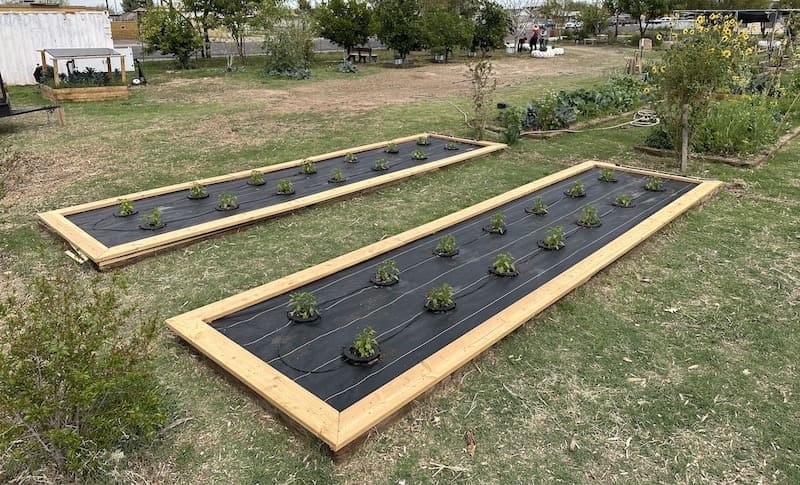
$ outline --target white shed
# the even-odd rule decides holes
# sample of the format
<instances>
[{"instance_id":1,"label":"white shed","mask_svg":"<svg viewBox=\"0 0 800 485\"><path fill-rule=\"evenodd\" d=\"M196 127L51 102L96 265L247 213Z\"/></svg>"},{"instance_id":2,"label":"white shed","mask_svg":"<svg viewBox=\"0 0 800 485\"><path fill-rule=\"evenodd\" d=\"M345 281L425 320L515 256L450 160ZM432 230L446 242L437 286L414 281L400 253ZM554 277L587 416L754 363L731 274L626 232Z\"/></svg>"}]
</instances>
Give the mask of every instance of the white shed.
<instances>
[{"instance_id":1,"label":"white shed","mask_svg":"<svg viewBox=\"0 0 800 485\"><path fill-rule=\"evenodd\" d=\"M34 84L33 71L41 61L40 50L58 48L113 48L110 23L107 11L83 9L76 7L30 7L0 6L0 70L6 83L11 85ZM130 70L133 63L128 64Z\"/></svg>"}]
</instances>

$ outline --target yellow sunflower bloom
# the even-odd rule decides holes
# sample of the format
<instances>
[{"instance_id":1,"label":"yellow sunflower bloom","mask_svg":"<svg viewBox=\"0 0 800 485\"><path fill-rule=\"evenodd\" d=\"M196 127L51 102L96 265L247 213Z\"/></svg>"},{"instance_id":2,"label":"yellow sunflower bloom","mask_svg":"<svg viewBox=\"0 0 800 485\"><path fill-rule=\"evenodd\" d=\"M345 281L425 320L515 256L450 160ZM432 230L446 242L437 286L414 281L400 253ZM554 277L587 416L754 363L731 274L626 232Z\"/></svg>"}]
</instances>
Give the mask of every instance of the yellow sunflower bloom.
<instances>
[{"instance_id":1,"label":"yellow sunflower bloom","mask_svg":"<svg viewBox=\"0 0 800 485\"><path fill-rule=\"evenodd\" d=\"M721 52L721 53L723 57L728 58L731 56L731 51L728 49L726 49Z\"/></svg>"},{"instance_id":2,"label":"yellow sunflower bloom","mask_svg":"<svg viewBox=\"0 0 800 485\"><path fill-rule=\"evenodd\" d=\"M656 35L656 39L660 41L663 38L661 34L660 33Z\"/></svg>"},{"instance_id":3,"label":"yellow sunflower bloom","mask_svg":"<svg viewBox=\"0 0 800 485\"><path fill-rule=\"evenodd\" d=\"M695 33L695 29L690 29L689 32L690 35L694 35Z\"/></svg>"},{"instance_id":4,"label":"yellow sunflower bloom","mask_svg":"<svg viewBox=\"0 0 800 485\"><path fill-rule=\"evenodd\" d=\"M729 40L729 36L725 35L723 35L721 39L723 43L724 42L727 42Z\"/></svg>"},{"instance_id":5,"label":"yellow sunflower bloom","mask_svg":"<svg viewBox=\"0 0 800 485\"><path fill-rule=\"evenodd\" d=\"M658 66L654 66L651 68L651 72L655 74L656 73L658 72Z\"/></svg>"},{"instance_id":6,"label":"yellow sunflower bloom","mask_svg":"<svg viewBox=\"0 0 800 485\"><path fill-rule=\"evenodd\" d=\"M701 15L696 18L696 23L699 25L703 25L705 22L705 17L702 15Z\"/></svg>"},{"instance_id":7,"label":"yellow sunflower bloom","mask_svg":"<svg viewBox=\"0 0 800 485\"><path fill-rule=\"evenodd\" d=\"M646 95L650 94L651 90L649 87L645 87L643 90L643 93Z\"/></svg>"},{"instance_id":8,"label":"yellow sunflower bloom","mask_svg":"<svg viewBox=\"0 0 800 485\"><path fill-rule=\"evenodd\" d=\"M688 29L684 28L683 30L683 34L686 35L688 35L688 31L689 33Z\"/></svg>"},{"instance_id":9,"label":"yellow sunflower bloom","mask_svg":"<svg viewBox=\"0 0 800 485\"><path fill-rule=\"evenodd\" d=\"M732 78L733 81L736 82L740 81L741 77L737 75L733 75Z\"/></svg>"},{"instance_id":10,"label":"yellow sunflower bloom","mask_svg":"<svg viewBox=\"0 0 800 485\"><path fill-rule=\"evenodd\" d=\"M754 52L753 51L752 47L747 47L749 48L745 49L744 53L749 56L750 55Z\"/></svg>"},{"instance_id":11,"label":"yellow sunflower bloom","mask_svg":"<svg viewBox=\"0 0 800 485\"><path fill-rule=\"evenodd\" d=\"M665 66L661 66L660 69L660 71L662 74L666 72L666 68Z\"/></svg>"}]
</instances>

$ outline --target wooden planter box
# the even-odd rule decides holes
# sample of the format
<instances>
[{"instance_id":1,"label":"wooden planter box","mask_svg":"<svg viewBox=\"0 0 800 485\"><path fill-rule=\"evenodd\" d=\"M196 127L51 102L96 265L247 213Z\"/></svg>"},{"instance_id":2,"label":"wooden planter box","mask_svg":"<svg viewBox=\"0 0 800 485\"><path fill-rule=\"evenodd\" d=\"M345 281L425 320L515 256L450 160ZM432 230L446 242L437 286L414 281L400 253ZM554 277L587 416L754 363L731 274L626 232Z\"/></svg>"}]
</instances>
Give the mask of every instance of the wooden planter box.
<instances>
[{"instance_id":1,"label":"wooden planter box","mask_svg":"<svg viewBox=\"0 0 800 485\"><path fill-rule=\"evenodd\" d=\"M62 102L66 101L79 102L101 101L106 100L128 99L130 95L129 90L127 86L108 86L54 89L46 85L40 85L41 93L47 98L55 102Z\"/></svg>"}]
</instances>

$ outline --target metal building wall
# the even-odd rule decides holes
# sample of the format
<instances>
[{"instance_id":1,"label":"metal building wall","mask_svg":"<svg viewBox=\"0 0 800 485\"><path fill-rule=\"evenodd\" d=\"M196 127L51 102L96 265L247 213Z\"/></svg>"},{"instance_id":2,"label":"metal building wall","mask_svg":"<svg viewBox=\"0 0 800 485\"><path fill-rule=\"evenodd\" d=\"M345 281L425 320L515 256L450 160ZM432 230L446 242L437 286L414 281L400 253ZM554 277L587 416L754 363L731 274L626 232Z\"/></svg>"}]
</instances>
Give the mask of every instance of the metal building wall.
<instances>
[{"instance_id":1,"label":"metal building wall","mask_svg":"<svg viewBox=\"0 0 800 485\"><path fill-rule=\"evenodd\" d=\"M10 85L27 84L34 84L33 72L37 64L41 64L41 58L37 50L47 48L113 48L110 23L107 12L101 11L67 12L48 11L44 12L34 12L4 11L0 10L0 70L6 83Z\"/></svg>"}]
</instances>

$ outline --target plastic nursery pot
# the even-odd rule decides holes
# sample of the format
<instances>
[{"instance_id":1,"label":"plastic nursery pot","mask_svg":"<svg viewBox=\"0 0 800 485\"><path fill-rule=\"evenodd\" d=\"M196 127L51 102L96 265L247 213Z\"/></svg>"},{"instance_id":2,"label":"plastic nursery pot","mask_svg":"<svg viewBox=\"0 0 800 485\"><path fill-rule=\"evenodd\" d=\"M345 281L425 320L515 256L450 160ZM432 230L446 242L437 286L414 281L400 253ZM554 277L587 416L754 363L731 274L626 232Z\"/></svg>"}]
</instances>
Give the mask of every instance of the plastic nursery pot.
<instances>
[{"instance_id":1,"label":"plastic nursery pot","mask_svg":"<svg viewBox=\"0 0 800 485\"><path fill-rule=\"evenodd\" d=\"M167 223L163 222L159 225L156 225L156 226L144 223L139 223L139 228L143 230L153 231L158 230L165 227Z\"/></svg>"},{"instance_id":2,"label":"plastic nursery pot","mask_svg":"<svg viewBox=\"0 0 800 485\"><path fill-rule=\"evenodd\" d=\"M135 215L139 213L139 211L137 210L133 210L133 211L127 214L122 214L118 211L116 211L113 215L114 217L123 218L129 217Z\"/></svg>"},{"instance_id":3,"label":"plastic nursery pot","mask_svg":"<svg viewBox=\"0 0 800 485\"><path fill-rule=\"evenodd\" d=\"M602 182L609 183L617 183L618 181L617 179L612 176L610 179L603 179L602 177L598 177L598 180Z\"/></svg>"},{"instance_id":4,"label":"plastic nursery pot","mask_svg":"<svg viewBox=\"0 0 800 485\"><path fill-rule=\"evenodd\" d=\"M481 229L485 232L492 234L503 235L507 233L507 228L505 224L498 228L493 228L490 226L485 226Z\"/></svg>"},{"instance_id":5,"label":"plastic nursery pot","mask_svg":"<svg viewBox=\"0 0 800 485\"><path fill-rule=\"evenodd\" d=\"M385 171L389 169L388 165L383 168L379 168L374 166L370 168L374 171Z\"/></svg>"},{"instance_id":6,"label":"plastic nursery pot","mask_svg":"<svg viewBox=\"0 0 800 485\"><path fill-rule=\"evenodd\" d=\"M563 249L565 246L565 244L560 246L552 246L548 245L543 241L545 240L539 240L538 242L537 240L537 245L541 248L545 250L551 251L555 251Z\"/></svg>"},{"instance_id":7,"label":"plastic nursery pot","mask_svg":"<svg viewBox=\"0 0 800 485\"><path fill-rule=\"evenodd\" d=\"M295 194L295 189L291 189L290 191L286 192L276 191L276 195L291 195Z\"/></svg>"},{"instance_id":8,"label":"plastic nursery pot","mask_svg":"<svg viewBox=\"0 0 800 485\"><path fill-rule=\"evenodd\" d=\"M459 149L460 148L456 145L451 145L447 144L449 145L445 145L445 150L451 151L455 151Z\"/></svg>"},{"instance_id":9,"label":"plastic nursery pot","mask_svg":"<svg viewBox=\"0 0 800 485\"><path fill-rule=\"evenodd\" d=\"M295 316L291 310L287 312L287 316L292 322L297 323L309 323L314 322L320 319L322 315L318 312L314 312L313 316L305 317Z\"/></svg>"},{"instance_id":10,"label":"plastic nursery pot","mask_svg":"<svg viewBox=\"0 0 800 485\"><path fill-rule=\"evenodd\" d=\"M399 282L399 276L388 280L381 280L377 279L375 275L370 277L370 282L377 286L386 287L394 285Z\"/></svg>"},{"instance_id":11,"label":"plastic nursery pot","mask_svg":"<svg viewBox=\"0 0 800 485\"><path fill-rule=\"evenodd\" d=\"M586 193L585 190L580 193L576 195L573 195L568 192L570 191L565 191L564 194L565 195L571 198L578 198L585 197Z\"/></svg>"},{"instance_id":12,"label":"plastic nursery pot","mask_svg":"<svg viewBox=\"0 0 800 485\"><path fill-rule=\"evenodd\" d=\"M383 152L391 154L395 154L399 153L399 148L396 147L391 149L390 148L386 148Z\"/></svg>"},{"instance_id":13,"label":"plastic nursery pot","mask_svg":"<svg viewBox=\"0 0 800 485\"><path fill-rule=\"evenodd\" d=\"M643 187L643 188L648 191L655 192L662 192L666 191L666 188L662 187L658 188L649 188L646 186Z\"/></svg>"},{"instance_id":14,"label":"plastic nursery pot","mask_svg":"<svg viewBox=\"0 0 800 485\"><path fill-rule=\"evenodd\" d=\"M615 201L614 201L610 204L616 207L625 208L631 208L635 206L636 205L632 202L631 202L627 205L623 205L618 203Z\"/></svg>"},{"instance_id":15,"label":"plastic nursery pot","mask_svg":"<svg viewBox=\"0 0 800 485\"><path fill-rule=\"evenodd\" d=\"M444 306L438 307L434 307L430 306L426 301L425 305L425 309L432 313L443 313L448 312L456 308L456 304L453 300L450 304Z\"/></svg>"},{"instance_id":16,"label":"plastic nursery pot","mask_svg":"<svg viewBox=\"0 0 800 485\"><path fill-rule=\"evenodd\" d=\"M347 180L346 178L340 179L342 180L336 180L332 178L330 178L326 181L331 184L341 184L346 182Z\"/></svg>"},{"instance_id":17,"label":"plastic nursery pot","mask_svg":"<svg viewBox=\"0 0 800 485\"><path fill-rule=\"evenodd\" d=\"M209 197L209 193L204 193L204 194L196 196L191 194L187 195L187 198L192 200L196 200L205 199Z\"/></svg>"},{"instance_id":18,"label":"plastic nursery pot","mask_svg":"<svg viewBox=\"0 0 800 485\"><path fill-rule=\"evenodd\" d=\"M262 186L266 184L268 182L264 181L263 181L259 183L253 183L252 181L248 180L247 183L247 185L254 186Z\"/></svg>"},{"instance_id":19,"label":"plastic nursery pot","mask_svg":"<svg viewBox=\"0 0 800 485\"><path fill-rule=\"evenodd\" d=\"M302 169L298 172L298 173L302 175L312 175L317 173L317 170L315 169L311 171L306 171Z\"/></svg>"},{"instance_id":20,"label":"plastic nursery pot","mask_svg":"<svg viewBox=\"0 0 800 485\"><path fill-rule=\"evenodd\" d=\"M490 267L488 271L492 274L499 277L514 277L519 275L519 272L515 270L508 272L501 272L497 271L494 267Z\"/></svg>"},{"instance_id":21,"label":"plastic nursery pot","mask_svg":"<svg viewBox=\"0 0 800 485\"><path fill-rule=\"evenodd\" d=\"M442 252L435 249L433 253L437 256L441 257L450 258L455 256L459 254L459 248L455 248L453 251L449 252Z\"/></svg>"},{"instance_id":22,"label":"plastic nursery pot","mask_svg":"<svg viewBox=\"0 0 800 485\"><path fill-rule=\"evenodd\" d=\"M347 363L358 366L370 366L376 364L380 359L380 348L378 345L374 345L372 354L365 357L360 357L353 347L346 347L342 349L342 354Z\"/></svg>"},{"instance_id":23,"label":"plastic nursery pot","mask_svg":"<svg viewBox=\"0 0 800 485\"><path fill-rule=\"evenodd\" d=\"M215 208L215 210L224 212L227 211L231 211L235 210L239 208L239 204L237 203L232 206L224 208L217 205Z\"/></svg>"},{"instance_id":24,"label":"plastic nursery pot","mask_svg":"<svg viewBox=\"0 0 800 485\"><path fill-rule=\"evenodd\" d=\"M602 224L601 222L591 223L593 224L586 223L579 220L575 223L579 226L586 228L596 228L601 226Z\"/></svg>"},{"instance_id":25,"label":"plastic nursery pot","mask_svg":"<svg viewBox=\"0 0 800 485\"><path fill-rule=\"evenodd\" d=\"M527 207L524 210L525 213L541 216L547 215L548 211L546 210L534 210L533 208Z\"/></svg>"}]
</instances>

